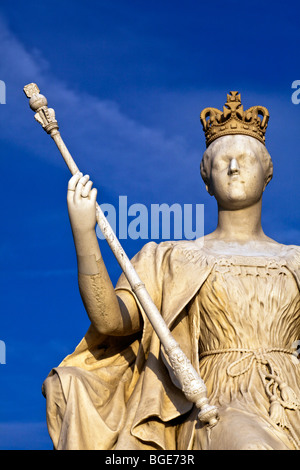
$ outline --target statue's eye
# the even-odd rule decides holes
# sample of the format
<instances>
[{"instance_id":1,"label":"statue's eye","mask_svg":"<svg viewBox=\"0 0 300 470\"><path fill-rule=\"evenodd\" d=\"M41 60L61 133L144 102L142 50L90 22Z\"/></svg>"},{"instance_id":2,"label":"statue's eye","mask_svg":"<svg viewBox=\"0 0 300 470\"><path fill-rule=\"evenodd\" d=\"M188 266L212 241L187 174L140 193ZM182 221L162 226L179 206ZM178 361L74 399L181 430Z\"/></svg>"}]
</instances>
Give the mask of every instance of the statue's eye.
<instances>
[{"instance_id":1,"label":"statue's eye","mask_svg":"<svg viewBox=\"0 0 300 470\"><path fill-rule=\"evenodd\" d=\"M246 154L241 155L238 160L238 163L241 165L253 165L256 161L256 157L254 155L246 153Z\"/></svg>"},{"instance_id":2,"label":"statue's eye","mask_svg":"<svg viewBox=\"0 0 300 470\"><path fill-rule=\"evenodd\" d=\"M221 158L213 161L212 169L218 171L219 171L223 170L227 168L229 163L229 159L227 158Z\"/></svg>"}]
</instances>

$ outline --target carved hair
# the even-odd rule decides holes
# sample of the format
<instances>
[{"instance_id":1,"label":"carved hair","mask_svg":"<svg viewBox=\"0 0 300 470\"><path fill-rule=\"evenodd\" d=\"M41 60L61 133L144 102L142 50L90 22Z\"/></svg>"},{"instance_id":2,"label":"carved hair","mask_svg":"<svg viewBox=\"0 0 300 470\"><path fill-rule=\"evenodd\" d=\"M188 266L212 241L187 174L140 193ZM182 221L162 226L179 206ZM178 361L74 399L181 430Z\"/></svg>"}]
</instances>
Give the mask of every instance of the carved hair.
<instances>
[{"instance_id":1,"label":"carved hair","mask_svg":"<svg viewBox=\"0 0 300 470\"><path fill-rule=\"evenodd\" d=\"M255 145L257 149L257 154L259 155L263 167L265 172L265 180L267 184L269 183L272 178L273 174L273 165L271 157L265 146L255 139L251 137L249 137L251 140L251 144ZM200 166L200 172L203 180L206 186L209 186L211 167L211 159L215 146L221 143L219 139L218 140L214 142L208 147L204 153ZM220 138L221 139L227 139L227 135Z\"/></svg>"}]
</instances>

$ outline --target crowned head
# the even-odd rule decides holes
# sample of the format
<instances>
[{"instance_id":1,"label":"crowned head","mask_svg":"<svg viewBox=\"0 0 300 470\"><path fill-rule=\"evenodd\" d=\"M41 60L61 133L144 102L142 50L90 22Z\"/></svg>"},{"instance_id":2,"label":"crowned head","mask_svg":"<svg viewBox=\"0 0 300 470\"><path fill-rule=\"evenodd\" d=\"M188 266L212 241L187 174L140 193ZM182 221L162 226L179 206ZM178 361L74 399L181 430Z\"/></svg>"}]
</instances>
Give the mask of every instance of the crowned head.
<instances>
[{"instance_id":1,"label":"crowned head","mask_svg":"<svg viewBox=\"0 0 300 470\"><path fill-rule=\"evenodd\" d=\"M241 95L237 92L230 92L222 112L215 108L205 108L201 113L200 117L205 135L207 148L203 156L200 168L202 177L209 193L217 198L222 186L224 190L224 197L231 201L231 206L236 201L243 199L245 204L259 198L273 175L273 166L271 158L265 146L265 134L269 118L268 110L261 106L254 106L244 111L241 102Z\"/></svg>"}]
</instances>

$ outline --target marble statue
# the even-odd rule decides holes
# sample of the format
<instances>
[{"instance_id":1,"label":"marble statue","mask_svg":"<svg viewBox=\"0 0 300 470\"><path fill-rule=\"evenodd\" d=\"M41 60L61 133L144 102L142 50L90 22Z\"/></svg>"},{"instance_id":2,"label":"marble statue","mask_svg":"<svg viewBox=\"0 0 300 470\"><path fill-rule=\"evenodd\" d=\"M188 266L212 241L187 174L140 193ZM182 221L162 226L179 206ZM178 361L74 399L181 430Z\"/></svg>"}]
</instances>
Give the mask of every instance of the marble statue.
<instances>
[{"instance_id":1,"label":"marble statue","mask_svg":"<svg viewBox=\"0 0 300 470\"><path fill-rule=\"evenodd\" d=\"M291 345L300 338L300 247L283 245L271 239L263 232L261 224L262 195L272 177L273 167L271 158L265 146L265 136L269 115L266 108L257 105L244 112L239 92L231 92L223 109L207 108L200 115L205 134L207 147L201 163L201 174L208 192L216 199L218 207L218 222L216 230L196 241L168 241L158 244L149 241L131 262L174 337L205 383L210 404L218 408L218 423L211 428L199 421L196 408L177 386L167 357L136 295L123 273L114 288L103 261L95 231L97 191L87 175L76 172L68 183L67 203L77 256L79 290L91 323L89 330L75 350L50 372L43 385L43 392L46 398L48 429L55 449L170 450L256 450L300 450L300 366Z\"/></svg>"}]
</instances>

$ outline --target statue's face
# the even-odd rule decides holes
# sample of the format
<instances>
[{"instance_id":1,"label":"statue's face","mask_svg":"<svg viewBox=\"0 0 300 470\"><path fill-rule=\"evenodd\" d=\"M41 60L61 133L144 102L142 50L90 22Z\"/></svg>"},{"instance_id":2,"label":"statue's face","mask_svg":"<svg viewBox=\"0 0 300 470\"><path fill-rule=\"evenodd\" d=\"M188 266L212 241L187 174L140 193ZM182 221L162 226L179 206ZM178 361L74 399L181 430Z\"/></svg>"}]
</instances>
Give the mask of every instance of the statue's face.
<instances>
[{"instance_id":1,"label":"statue's face","mask_svg":"<svg viewBox=\"0 0 300 470\"><path fill-rule=\"evenodd\" d=\"M260 156L262 143L251 137L240 135L233 135L221 137L211 144L211 168L209 186L209 191L216 199L221 208L231 210L244 208L254 204L260 200L265 187L265 173Z\"/></svg>"}]
</instances>

